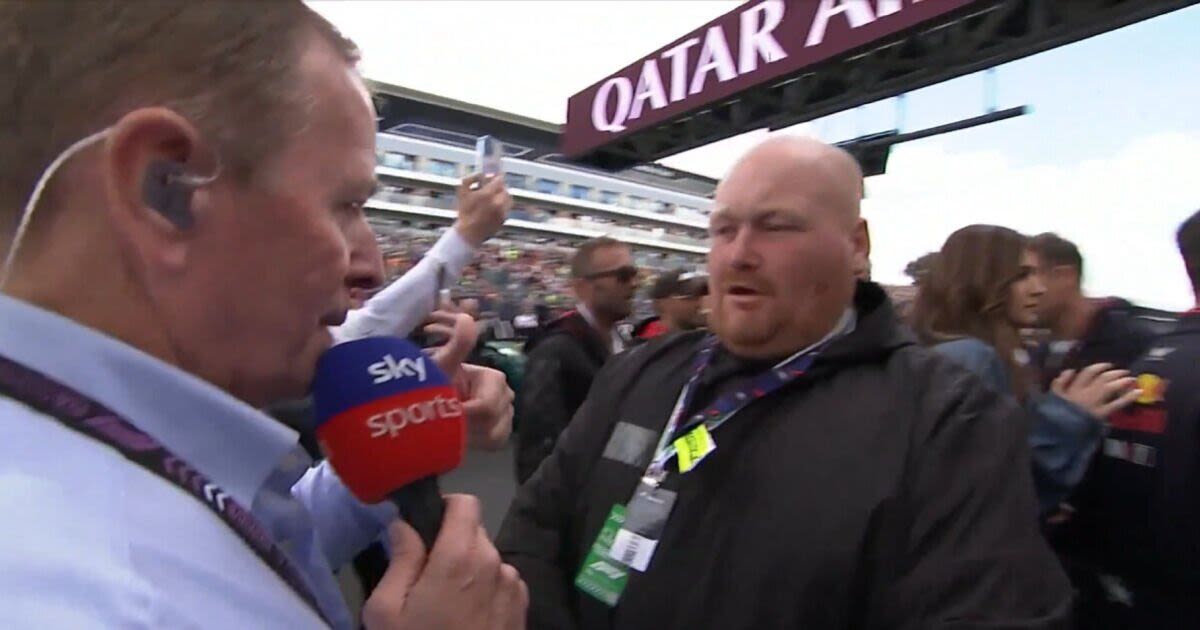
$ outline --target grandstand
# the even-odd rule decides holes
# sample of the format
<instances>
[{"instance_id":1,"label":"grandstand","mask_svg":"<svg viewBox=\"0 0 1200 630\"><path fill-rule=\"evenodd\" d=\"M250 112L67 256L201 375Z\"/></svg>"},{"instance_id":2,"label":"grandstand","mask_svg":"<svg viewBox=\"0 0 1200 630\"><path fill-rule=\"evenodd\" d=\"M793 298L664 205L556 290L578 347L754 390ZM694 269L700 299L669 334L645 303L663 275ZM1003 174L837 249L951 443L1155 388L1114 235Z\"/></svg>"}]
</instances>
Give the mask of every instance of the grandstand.
<instances>
[{"instance_id":1,"label":"grandstand","mask_svg":"<svg viewBox=\"0 0 1200 630\"><path fill-rule=\"evenodd\" d=\"M695 269L703 265L708 249L707 220L716 180L651 163L615 173L572 164L557 153L558 126L388 84L371 82L380 114L377 150L379 189L366 208L380 241L390 279L398 276L415 264L455 216L456 190L461 178L474 170L474 145L478 135L493 134L505 143L504 177L516 205L500 234L486 245L455 290L458 295L480 298L483 308L505 322L545 307L552 310L572 306L566 264L575 243L603 234L630 244L637 262L650 277L655 271L676 267ZM645 314L649 307L644 299L638 303L638 314Z\"/></svg>"},{"instance_id":2,"label":"grandstand","mask_svg":"<svg viewBox=\"0 0 1200 630\"><path fill-rule=\"evenodd\" d=\"M706 224L710 201L705 197L650 185L592 171L524 160L516 156L505 158L505 180L516 203L507 226L509 230L568 241L584 239L604 234L622 240L637 248L700 257L707 252ZM380 189L370 205L370 210L438 223L452 219L456 201L454 192L460 179L474 169L473 137L464 138L460 145L380 133L378 143ZM524 148L511 145L510 153L520 154Z\"/></svg>"},{"instance_id":3,"label":"grandstand","mask_svg":"<svg viewBox=\"0 0 1200 630\"><path fill-rule=\"evenodd\" d=\"M506 142L505 179L516 204L499 237L488 243L456 288L457 294L481 299L483 309L505 322L543 307L554 310L571 306L566 264L575 242L603 234L631 244L638 264L649 273L675 267L698 268L708 250L706 229L710 198L666 185L651 185L652 177L626 178L589 169L525 159L532 149ZM415 264L436 239L440 228L453 221L458 181L474 170L474 135L411 124L401 130L377 134L379 189L368 205L369 218L379 237L389 278L395 278ZM646 314L650 308L645 300L639 300L638 314Z\"/></svg>"},{"instance_id":4,"label":"grandstand","mask_svg":"<svg viewBox=\"0 0 1200 630\"><path fill-rule=\"evenodd\" d=\"M716 180L656 164L645 164L613 173L571 163L557 152L558 126L390 85L373 83L381 114L377 145L379 189L367 206L370 220L380 240L389 280L402 274L420 259L438 237L441 228L455 220L456 189L461 179L474 170L474 144L479 134L492 133L505 143L504 176L516 206L498 237L488 242L455 289L457 296L479 298L483 312L505 323L543 310L542 316L572 306L567 262L577 241L604 235L629 243L647 280L659 271L675 268L701 269L708 251L707 223ZM649 299L640 294L635 305L635 318L650 314ZM904 305L912 298L908 287L888 287Z\"/></svg>"}]
</instances>

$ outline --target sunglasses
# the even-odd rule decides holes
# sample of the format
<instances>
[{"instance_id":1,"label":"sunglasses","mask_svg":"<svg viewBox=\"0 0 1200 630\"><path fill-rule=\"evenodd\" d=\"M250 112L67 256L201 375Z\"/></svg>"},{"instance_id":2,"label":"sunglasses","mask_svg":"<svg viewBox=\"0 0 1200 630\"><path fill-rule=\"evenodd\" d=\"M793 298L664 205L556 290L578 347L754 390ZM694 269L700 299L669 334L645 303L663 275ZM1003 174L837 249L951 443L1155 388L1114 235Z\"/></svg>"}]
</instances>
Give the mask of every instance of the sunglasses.
<instances>
[{"instance_id":1,"label":"sunglasses","mask_svg":"<svg viewBox=\"0 0 1200 630\"><path fill-rule=\"evenodd\" d=\"M639 269L631 264L613 269L589 274L583 276L588 280L598 280L604 278L614 278L620 282L628 282L634 280L639 274Z\"/></svg>"}]
</instances>

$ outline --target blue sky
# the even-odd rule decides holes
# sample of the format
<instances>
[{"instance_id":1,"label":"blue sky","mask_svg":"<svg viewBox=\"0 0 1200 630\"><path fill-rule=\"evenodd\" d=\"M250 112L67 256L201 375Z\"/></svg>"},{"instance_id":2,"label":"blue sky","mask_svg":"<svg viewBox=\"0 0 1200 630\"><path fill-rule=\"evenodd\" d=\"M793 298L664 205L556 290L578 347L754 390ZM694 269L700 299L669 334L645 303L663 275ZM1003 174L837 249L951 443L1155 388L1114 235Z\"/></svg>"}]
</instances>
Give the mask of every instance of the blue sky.
<instances>
[{"instance_id":1,"label":"blue sky","mask_svg":"<svg viewBox=\"0 0 1200 630\"><path fill-rule=\"evenodd\" d=\"M1079 161L1117 151L1127 139L1160 132L1200 130L1200 6L1195 6L997 67L993 74L997 104L1000 108L1029 104L1034 113L1024 118L944 136L941 142L949 151L970 150L983 146L1002 151L1024 163L1055 163ZM906 98L905 129L913 130L983 113L985 88L984 73L977 73L911 93ZM896 122L895 98L829 117L817 126L840 138L856 137L861 126L867 132L892 128Z\"/></svg>"},{"instance_id":2,"label":"blue sky","mask_svg":"<svg viewBox=\"0 0 1200 630\"><path fill-rule=\"evenodd\" d=\"M872 224L874 270L879 281L904 283L903 265L927 251L937 249L952 230L970 223L998 223L1028 233L1055 230L1079 243L1087 262L1086 288L1094 294L1119 295L1150 306L1185 309L1194 303L1173 243L1174 228L1200 204L1200 7L1192 7L999 67L994 73L998 107L1030 105L1032 115L902 145L893 150L888 174L868 180L864 214ZM367 77L554 122L563 122L567 97L740 3L735 0L629 0L397 2L365 1L309 2L360 44L365 54L361 69ZM913 130L983 113L984 77L976 74L908 94L904 129ZM894 127L895 103L886 101L786 130L836 141ZM768 134L754 132L662 160L666 163L719 178L742 152ZM636 5L637 20L628 13Z\"/></svg>"}]
</instances>

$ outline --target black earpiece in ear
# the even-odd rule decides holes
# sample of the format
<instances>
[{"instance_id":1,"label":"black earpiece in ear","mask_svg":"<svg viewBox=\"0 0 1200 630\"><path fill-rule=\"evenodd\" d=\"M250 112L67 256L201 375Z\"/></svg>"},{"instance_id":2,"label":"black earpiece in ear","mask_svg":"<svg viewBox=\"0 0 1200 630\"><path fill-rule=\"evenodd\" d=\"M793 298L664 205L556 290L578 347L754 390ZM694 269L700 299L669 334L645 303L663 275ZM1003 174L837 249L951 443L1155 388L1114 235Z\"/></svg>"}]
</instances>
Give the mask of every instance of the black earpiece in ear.
<instances>
[{"instance_id":1,"label":"black earpiece in ear","mask_svg":"<svg viewBox=\"0 0 1200 630\"><path fill-rule=\"evenodd\" d=\"M190 229L194 223L194 216L190 207L194 187L184 181L185 168L182 163L171 160L155 160L150 163L143 182L143 201L151 208L163 215L168 221L181 230Z\"/></svg>"}]
</instances>

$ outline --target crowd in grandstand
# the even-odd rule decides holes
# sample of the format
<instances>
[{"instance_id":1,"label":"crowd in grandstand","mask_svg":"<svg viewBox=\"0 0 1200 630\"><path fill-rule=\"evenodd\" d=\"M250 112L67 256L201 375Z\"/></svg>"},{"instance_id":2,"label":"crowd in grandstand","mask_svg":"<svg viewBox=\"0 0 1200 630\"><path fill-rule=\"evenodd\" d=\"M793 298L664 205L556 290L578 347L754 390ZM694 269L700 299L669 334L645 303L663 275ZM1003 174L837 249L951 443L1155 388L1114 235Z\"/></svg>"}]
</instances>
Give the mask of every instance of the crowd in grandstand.
<instances>
[{"instance_id":1,"label":"crowd in grandstand","mask_svg":"<svg viewBox=\"0 0 1200 630\"><path fill-rule=\"evenodd\" d=\"M503 233L482 246L453 289L456 297L478 299L483 316L511 322L518 316L543 313L542 322L575 306L570 287L569 260L575 248L565 241ZM376 219L373 223L384 257L386 274L390 280L400 277L417 263L437 240L440 228L430 225L403 225L384 219ZM681 267L695 268L701 262L676 255L640 250L633 253L647 283L659 273ZM638 294L634 304L634 319L650 316L653 311L649 294L644 291Z\"/></svg>"}]
</instances>

